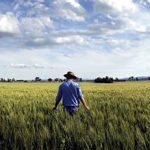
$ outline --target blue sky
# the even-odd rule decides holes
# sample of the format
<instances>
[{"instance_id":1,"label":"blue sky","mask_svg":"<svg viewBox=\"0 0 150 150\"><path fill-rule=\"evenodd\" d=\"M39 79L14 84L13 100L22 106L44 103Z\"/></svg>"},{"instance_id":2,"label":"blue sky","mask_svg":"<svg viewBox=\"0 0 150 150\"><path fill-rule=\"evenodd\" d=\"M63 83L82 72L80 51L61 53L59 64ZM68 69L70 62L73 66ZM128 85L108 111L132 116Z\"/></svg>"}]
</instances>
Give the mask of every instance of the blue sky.
<instances>
[{"instance_id":1,"label":"blue sky","mask_svg":"<svg viewBox=\"0 0 150 150\"><path fill-rule=\"evenodd\" d=\"M32 79L38 76L44 79L51 77L58 77L62 78L64 73L71 70L80 77L85 78L94 78L98 76L126 77L129 76L150 76L150 49L149 45L150 41L150 0L70 0L1 0L0 5L0 77L22 79Z\"/></svg>"}]
</instances>

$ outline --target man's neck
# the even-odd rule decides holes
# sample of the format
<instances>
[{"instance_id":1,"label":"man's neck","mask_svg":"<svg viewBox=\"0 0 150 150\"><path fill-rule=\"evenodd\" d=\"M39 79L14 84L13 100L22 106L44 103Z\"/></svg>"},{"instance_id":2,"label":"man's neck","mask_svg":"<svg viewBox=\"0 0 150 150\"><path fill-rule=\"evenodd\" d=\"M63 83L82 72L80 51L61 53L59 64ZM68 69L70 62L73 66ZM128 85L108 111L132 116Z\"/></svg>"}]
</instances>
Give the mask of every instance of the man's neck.
<instances>
[{"instance_id":1,"label":"man's neck","mask_svg":"<svg viewBox=\"0 0 150 150\"><path fill-rule=\"evenodd\" d=\"M67 81L73 81L73 79L67 79Z\"/></svg>"}]
</instances>

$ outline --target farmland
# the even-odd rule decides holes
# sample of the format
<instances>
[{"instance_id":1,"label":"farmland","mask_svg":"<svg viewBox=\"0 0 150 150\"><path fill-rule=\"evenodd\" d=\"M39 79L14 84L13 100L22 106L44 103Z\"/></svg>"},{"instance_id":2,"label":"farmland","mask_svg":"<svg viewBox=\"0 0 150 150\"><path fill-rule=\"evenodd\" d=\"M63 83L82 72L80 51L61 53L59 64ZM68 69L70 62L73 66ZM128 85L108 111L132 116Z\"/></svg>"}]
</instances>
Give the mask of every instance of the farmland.
<instances>
[{"instance_id":1,"label":"farmland","mask_svg":"<svg viewBox=\"0 0 150 150\"><path fill-rule=\"evenodd\" d=\"M128 82L124 83L104 84L84 83L80 83L84 96L90 107L90 111L85 111L82 105L80 105L80 109L76 115L72 117L64 113L60 104L57 111L52 111L54 104L55 95L56 95L59 83L1 83L0 86L0 149L19 149L24 150L37 149L41 150L42 149L70 149L68 150L77 149L84 149L88 150L95 149L129 149L146 150L150 149L150 82Z\"/></svg>"}]
</instances>

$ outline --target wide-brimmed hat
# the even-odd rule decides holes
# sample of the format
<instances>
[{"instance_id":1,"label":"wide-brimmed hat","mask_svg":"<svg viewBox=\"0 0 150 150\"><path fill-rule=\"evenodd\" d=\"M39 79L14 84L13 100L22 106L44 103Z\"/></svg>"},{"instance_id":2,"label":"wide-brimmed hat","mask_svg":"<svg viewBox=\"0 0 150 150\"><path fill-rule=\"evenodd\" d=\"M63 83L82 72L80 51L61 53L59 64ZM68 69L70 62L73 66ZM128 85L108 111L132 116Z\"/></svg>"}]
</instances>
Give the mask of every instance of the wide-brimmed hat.
<instances>
[{"instance_id":1,"label":"wide-brimmed hat","mask_svg":"<svg viewBox=\"0 0 150 150\"><path fill-rule=\"evenodd\" d=\"M71 77L75 79L77 79L77 78L73 72L69 71L67 72L68 73L63 75L66 77L66 78Z\"/></svg>"}]
</instances>

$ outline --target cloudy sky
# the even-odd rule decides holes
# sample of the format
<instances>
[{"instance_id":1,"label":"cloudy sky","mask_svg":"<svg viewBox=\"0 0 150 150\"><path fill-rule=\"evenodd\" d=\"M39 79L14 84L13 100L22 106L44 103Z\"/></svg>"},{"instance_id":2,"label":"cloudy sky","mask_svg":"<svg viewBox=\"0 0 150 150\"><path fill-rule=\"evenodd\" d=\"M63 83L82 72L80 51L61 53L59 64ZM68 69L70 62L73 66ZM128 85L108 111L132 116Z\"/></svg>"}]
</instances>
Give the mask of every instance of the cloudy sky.
<instances>
[{"instance_id":1,"label":"cloudy sky","mask_svg":"<svg viewBox=\"0 0 150 150\"><path fill-rule=\"evenodd\" d=\"M51 77L63 77L63 74L70 70L76 73L79 77L88 78L94 78L98 76L110 76L115 77L142 76L150 75L150 12L150 0L0 0L0 77L23 79L32 79L38 76L44 79Z\"/></svg>"}]
</instances>

